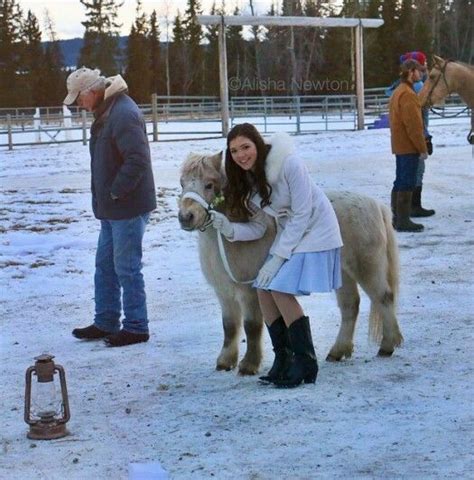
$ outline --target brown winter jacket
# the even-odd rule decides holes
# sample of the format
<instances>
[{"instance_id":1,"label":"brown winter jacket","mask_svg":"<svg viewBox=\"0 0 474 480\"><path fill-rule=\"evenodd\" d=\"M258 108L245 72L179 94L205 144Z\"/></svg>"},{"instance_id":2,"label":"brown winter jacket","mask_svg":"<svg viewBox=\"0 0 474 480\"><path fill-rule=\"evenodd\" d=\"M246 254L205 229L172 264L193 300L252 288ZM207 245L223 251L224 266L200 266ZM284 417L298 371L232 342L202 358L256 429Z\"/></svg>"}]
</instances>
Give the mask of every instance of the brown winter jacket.
<instances>
[{"instance_id":1,"label":"brown winter jacket","mask_svg":"<svg viewBox=\"0 0 474 480\"><path fill-rule=\"evenodd\" d=\"M410 84L402 81L392 94L389 105L391 140L392 152L399 155L406 154L426 153L427 149L423 131L423 122L422 118L421 105L416 94Z\"/></svg>"}]
</instances>

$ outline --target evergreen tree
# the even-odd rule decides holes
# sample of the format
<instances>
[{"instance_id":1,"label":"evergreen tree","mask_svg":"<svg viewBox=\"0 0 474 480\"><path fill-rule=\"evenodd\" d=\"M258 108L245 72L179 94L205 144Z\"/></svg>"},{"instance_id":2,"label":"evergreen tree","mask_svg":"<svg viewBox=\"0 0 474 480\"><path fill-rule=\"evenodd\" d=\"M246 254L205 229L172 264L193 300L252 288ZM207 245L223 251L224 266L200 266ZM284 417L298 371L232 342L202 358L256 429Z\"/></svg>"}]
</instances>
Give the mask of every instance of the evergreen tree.
<instances>
[{"instance_id":1,"label":"evergreen tree","mask_svg":"<svg viewBox=\"0 0 474 480\"><path fill-rule=\"evenodd\" d=\"M415 17L416 12L413 5L413 0L402 0L400 11L400 19L398 33L398 40L401 54L408 51L419 50L422 48L414 44L417 43L417 33L415 29Z\"/></svg>"},{"instance_id":2,"label":"evergreen tree","mask_svg":"<svg viewBox=\"0 0 474 480\"><path fill-rule=\"evenodd\" d=\"M414 18L411 20L413 25L413 33L411 39L411 45L405 45L403 42L403 37L400 41L400 55L408 51L419 50L429 54L433 51L433 36L431 24L432 12L432 0L419 0L414 2L415 12ZM403 21L408 21L404 15L403 9L400 13L400 29L404 29Z\"/></svg>"},{"instance_id":3,"label":"evergreen tree","mask_svg":"<svg viewBox=\"0 0 474 480\"><path fill-rule=\"evenodd\" d=\"M400 24L398 4L397 0L387 0L383 1L371 0L368 7L369 13L375 15L378 11L380 17L384 20L384 24L370 33L367 37L371 40L366 43L366 54L364 58L365 70L364 69L366 87L372 86L377 87L390 85L399 75L399 56L404 53L403 46L400 41L399 32Z\"/></svg>"},{"instance_id":4,"label":"evergreen tree","mask_svg":"<svg viewBox=\"0 0 474 480\"><path fill-rule=\"evenodd\" d=\"M379 80L380 76L381 54L383 49L380 43L379 32L379 28L374 29L365 29L364 34L364 79L366 87L379 87L385 85ZM382 0L370 0L367 6L365 14L366 18L381 18L382 14Z\"/></svg>"},{"instance_id":5,"label":"evergreen tree","mask_svg":"<svg viewBox=\"0 0 474 480\"><path fill-rule=\"evenodd\" d=\"M84 40L78 61L78 67L85 65L91 68L99 68L104 75L113 75L117 73L117 68L119 53L118 38L121 25L117 23L118 9L123 3L117 4L116 0L79 0L86 8L86 14L87 20L81 23L86 29L84 36Z\"/></svg>"},{"instance_id":6,"label":"evergreen tree","mask_svg":"<svg viewBox=\"0 0 474 480\"><path fill-rule=\"evenodd\" d=\"M148 38L150 55L149 54L150 74L150 89L151 93L163 94L165 91L163 70L160 65L161 61L161 54L160 33L156 11L154 9L150 17Z\"/></svg>"},{"instance_id":7,"label":"evergreen tree","mask_svg":"<svg viewBox=\"0 0 474 480\"><path fill-rule=\"evenodd\" d=\"M24 72L27 85L24 94L26 99L25 104L33 106L40 106L44 104L45 93L42 89L42 77L44 61L45 61L41 42L41 31L36 16L29 10L23 26L22 33L24 45L22 53L22 68Z\"/></svg>"},{"instance_id":8,"label":"evergreen tree","mask_svg":"<svg viewBox=\"0 0 474 480\"><path fill-rule=\"evenodd\" d=\"M183 29L186 48L186 58L185 69L184 88L185 94L197 95L202 93L203 76L204 66L204 59L203 50L201 43L203 36L202 28L197 19L197 15L202 14L199 0L187 0L187 7L183 19Z\"/></svg>"},{"instance_id":9,"label":"evergreen tree","mask_svg":"<svg viewBox=\"0 0 474 480\"><path fill-rule=\"evenodd\" d=\"M148 103L150 100L150 82L151 76L149 56L149 48L147 19L146 14L142 11L141 0L137 0L136 17L131 29L128 39L127 50L125 78L127 82L130 96L138 103Z\"/></svg>"},{"instance_id":10,"label":"evergreen tree","mask_svg":"<svg viewBox=\"0 0 474 480\"><path fill-rule=\"evenodd\" d=\"M255 95L261 95L259 84L260 85L262 79L261 68L261 57L262 57L260 36L261 30L260 26L252 26L251 29L253 35L253 39L245 43L247 45L244 65L245 65L244 73L245 77L249 79L254 78L257 83L257 88L248 93ZM255 12L253 0L249 0L249 6L252 16L255 16Z\"/></svg>"},{"instance_id":11,"label":"evergreen tree","mask_svg":"<svg viewBox=\"0 0 474 480\"><path fill-rule=\"evenodd\" d=\"M436 12L436 25L433 34L433 52L445 58L451 58L463 61L472 65L474 61L474 4L473 0L453 0L451 1L439 2L438 8Z\"/></svg>"},{"instance_id":12,"label":"evergreen tree","mask_svg":"<svg viewBox=\"0 0 474 480\"><path fill-rule=\"evenodd\" d=\"M304 28L302 29L303 37L303 50L302 54L304 61L303 79L306 81L312 80L316 81L318 79L319 73L324 62L323 47L324 38L327 32L327 29L314 27L309 29ZM306 0L304 4L303 15L310 17L322 17L327 16L326 6L319 0ZM315 93L319 92L311 92Z\"/></svg>"},{"instance_id":13,"label":"evergreen tree","mask_svg":"<svg viewBox=\"0 0 474 480\"><path fill-rule=\"evenodd\" d=\"M288 75L287 94L297 95L303 93L301 90L302 73L304 60L303 55L303 29L296 27L287 28L289 59L289 65L291 65L291 73L289 70ZM303 12L301 1L297 0L284 0L282 6L282 14L289 16L302 16Z\"/></svg>"},{"instance_id":14,"label":"evergreen tree","mask_svg":"<svg viewBox=\"0 0 474 480\"><path fill-rule=\"evenodd\" d=\"M228 78L234 78L243 79L243 74L245 58L245 42L242 35L243 27L236 25L226 27L226 38L227 56ZM243 94L241 89L238 88L232 91L229 91L230 96L237 96ZM240 12L237 6L232 14L239 16Z\"/></svg>"},{"instance_id":15,"label":"evergreen tree","mask_svg":"<svg viewBox=\"0 0 474 480\"><path fill-rule=\"evenodd\" d=\"M185 76L187 72L186 68L186 62L185 57L186 53L185 49L186 47L182 23L182 19L179 10L178 11L174 21L172 30L173 36L173 40L168 47L170 49L169 62L171 95L180 95L184 94L184 84Z\"/></svg>"},{"instance_id":16,"label":"evergreen tree","mask_svg":"<svg viewBox=\"0 0 474 480\"><path fill-rule=\"evenodd\" d=\"M287 82L291 77L291 60L288 54L289 37L288 34L289 30L287 27L271 26L267 26L264 40L260 46L262 52L261 59L262 73L263 77L270 80L266 90L261 94L270 95L282 95L287 94L287 91L277 91L274 87L278 85L281 81ZM281 15L273 1L266 15L271 16Z\"/></svg>"},{"instance_id":17,"label":"evergreen tree","mask_svg":"<svg viewBox=\"0 0 474 480\"><path fill-rule=\"evenodd\" d=\"M283 0L282 3L282 16L301 16L303 12L303 8L302 4L300 0Z\"/></svg>"},{"instance_id":18,"label":"evergreen tree","mask_svg":"<svg viewBox=\"0 0 474 480\"><path fill-rule=\"evenodd\" d=\"M22 12L16 0L0 0L0 106L6 107L17 106L21 106L22 100L22 92L19 83L21 78L19 74L21 57L22 41L21 35L22 23Z\"/></svg>"},{"instance_id":19,"label":"evergreen tree","mask_svg":"<svg viewBox=\"0 0 474 480\"><path fill-rule=\"evenodd\" d=\"M219 60L219 25L209 25L207 28L207 32L205 35L206 40L209 42L205 50L204 86L203 94L207 95L220 95ZM217 10L214 2L211 8L210 15L220 15L223 13Z\"/></svg>"}]
</instances>

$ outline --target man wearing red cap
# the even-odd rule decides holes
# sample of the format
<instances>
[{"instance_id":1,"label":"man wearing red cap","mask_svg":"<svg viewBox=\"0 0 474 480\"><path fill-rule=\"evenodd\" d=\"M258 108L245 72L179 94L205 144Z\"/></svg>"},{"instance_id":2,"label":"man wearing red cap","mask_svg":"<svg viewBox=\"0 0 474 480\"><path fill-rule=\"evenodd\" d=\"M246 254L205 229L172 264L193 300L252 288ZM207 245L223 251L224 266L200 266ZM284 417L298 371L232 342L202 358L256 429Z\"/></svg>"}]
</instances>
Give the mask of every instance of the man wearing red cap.
<instances>
[{"instance_id":1,"label":"man wearing red cap","mask_svg":"<svg viewBox=\"0 0 474 480\"><path fill-rule=\"evenodd\" d=\"M435 215L435 210L423 208L421 199L422 195L423 180L425 169L425 161L421 159L418 167L416 181L416 186L413 192L412 199L411 217L425 217ZM400 56L400 64L402 64L407 60L415 60L421 65L422 71L422 78L413 84L413 90L418 94L421 89L426 78L427 64L426 55L420 51L411 51ZM429 156L433 153L432 137L428 131L429 110L423 107L422 112L425 139ZM391 96L400 83L399 79L391 85L385 92L387 96ZM392 211L394 211L394 205L392 201ZM392 200L394 196L392 191Z\"/></svg>"},{"instance_id":2,"label":"man wearing red cap","mask_svg":"<svg viewBox=\"0 0 474 480\"><path fill-rule=\"evenodd\" d=\"M408 52L400 56L400 63L403 63L407 60L412 59L417 61L422 67L426 65L427 61L426 56L423 52L419 51L415 51L411 52Z\"/></svg>"},{"instance_id":3,"label":"man wearing red cap","mask_svg":"<svg viewBox=\"0 0 474 480\"><path fill-rule=\"evenodd\" d=\"M419 161L427 159L427 148L423 132L423 123L421 113L421 106L416 94L413 89L413 84L421 79L421 66L416 60L408 59L401 65L400 84L394 91L389 103L392 152L396 155L396 178L394 182L392 193L392 202L395 211L393 223L396 231L418 232L423 230L423 225L415 223L410 220L412 197L416 184L416 179Z\"/></svg>"}]
</instances>

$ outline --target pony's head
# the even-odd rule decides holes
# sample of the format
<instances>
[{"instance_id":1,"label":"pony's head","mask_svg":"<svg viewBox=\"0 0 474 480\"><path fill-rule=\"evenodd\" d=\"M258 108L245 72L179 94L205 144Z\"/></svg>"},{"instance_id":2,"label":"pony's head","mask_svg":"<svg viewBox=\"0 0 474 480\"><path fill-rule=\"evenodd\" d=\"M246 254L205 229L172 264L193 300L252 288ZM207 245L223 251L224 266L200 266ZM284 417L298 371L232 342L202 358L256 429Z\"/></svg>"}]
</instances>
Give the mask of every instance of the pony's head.
<instances>
[{"instance_id":1,"label":"pony's head","mask_svg":"<svg viewBox=\"0 0 474 480\"><path fill-rule=\"evenodd\" d=\"M447 70L449 62L440 57L433 55L433 66L429 73L429 75L419 93L419 99L422 105L430 107L436 104L440 104L444 103L444 99L450 94L451 90L449 75L447 75Z\"/></svg>"},{"instance_id":2,"label":"pony's head","mask_svg":"<svg viewBox=\"0 0 474 480\"><path fill-rule=\"evenodd\" d=\"M221 193L224 185L225 177L222 167L222 152L218 152L220 153L210 156L201 155L193 153L189 154L182 167L180 181L182 189L179 201L179 206L178 219L182 229L190 231L203 228L208 220L208 213L206 209L196 201L191 198L183 198L186 193L192 192L200 196L209 206Z\"/></svg>"}]
</instances>

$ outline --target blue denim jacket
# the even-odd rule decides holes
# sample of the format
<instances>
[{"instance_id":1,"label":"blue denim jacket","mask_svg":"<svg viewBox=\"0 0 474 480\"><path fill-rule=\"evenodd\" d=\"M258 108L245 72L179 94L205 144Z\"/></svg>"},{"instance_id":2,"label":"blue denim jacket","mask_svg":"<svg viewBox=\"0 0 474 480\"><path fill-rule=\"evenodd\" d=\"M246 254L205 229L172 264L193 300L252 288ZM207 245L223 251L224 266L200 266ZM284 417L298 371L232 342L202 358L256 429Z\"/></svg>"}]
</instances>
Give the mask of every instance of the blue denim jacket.
<instances>
[{"instance_id":1,"label":"blue denim jacket","mask_svg":"<svg viewBox=\"0 0 474 480\"><path fill-rule=\"evenodd\" d=\"M132 99L123 92L115 96L104 101L102 108L91 128L91 137L90 141L92 205L94 214L98 219L107 219L111 220L128 219L156 209L156 200L150 153L144 119L138 107ZM115 201L112 196L116 197Z\"/></svg>"}]
</instances>

